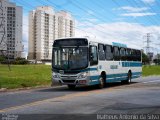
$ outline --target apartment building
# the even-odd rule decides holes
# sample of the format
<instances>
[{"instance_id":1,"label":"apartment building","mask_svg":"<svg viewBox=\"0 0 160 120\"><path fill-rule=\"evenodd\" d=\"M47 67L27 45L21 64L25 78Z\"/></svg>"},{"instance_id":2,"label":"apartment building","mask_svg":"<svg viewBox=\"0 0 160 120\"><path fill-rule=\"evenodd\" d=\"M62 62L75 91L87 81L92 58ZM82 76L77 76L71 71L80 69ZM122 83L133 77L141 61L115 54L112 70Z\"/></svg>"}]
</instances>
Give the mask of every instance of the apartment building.
<instances>
[{"instance_id":1,"label":"apartment building","mask_svg":"<svg viewBox=\"0 0 160 120\"><path fill-rule=\"evenodd\" d=\"M30 12L29 15L29 35L28 58L29 60L46 61L51 61L52 53L52 45L54 40L58 38L66 37L70 37L74 36L74 21L70 13L64 11L56 12L55 12L53 8L49 6L44 6L40 7L37 7L37 9Z\"/></svg>"},{"instance_id":2,"label":"apartment building","mask_svg":"<svg viewBox=\"0 0 160 120\"><path fill-rule=\"evenodd\" d=\"M18 6L15 5L17 4L7 1L9 0L1 0L0 3L0 49L1 51L5 51L8 56L10 59L14 59L18 57L21 57L22 49L23 51L22 38L22 7Z\"/></svg>"},{"instance_id":3,"label":"apartment building","mask_svg":"<svg viewBox=\"0 0 160 120\"><path fill-rule=\"evenodd\" d=\"M74 34L74 21L72 19L71 13L70 15L68 12L64 11L60 11L58 12L57 12L55 16L56 16L57 20L56 18L56 22L59 24L57 24L57 28L55 29L59 30L55 32L55 38L67 37L71 37L74 36L75 32Z\"/></svg>"}]
</instances>

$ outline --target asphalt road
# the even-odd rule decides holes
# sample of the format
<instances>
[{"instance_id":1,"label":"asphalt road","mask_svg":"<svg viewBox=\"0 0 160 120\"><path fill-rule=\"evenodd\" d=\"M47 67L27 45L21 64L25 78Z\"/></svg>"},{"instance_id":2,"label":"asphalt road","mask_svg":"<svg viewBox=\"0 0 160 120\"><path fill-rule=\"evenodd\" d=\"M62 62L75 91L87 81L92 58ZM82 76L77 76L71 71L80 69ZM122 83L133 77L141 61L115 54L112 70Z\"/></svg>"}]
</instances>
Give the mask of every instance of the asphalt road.
<instances>
[{"instance_id":1,"label":"asphalt road","mask_svg":"<svg viewBox=\"0 0 160 120\"><path fill-rule=\"evenodd\" d=\"M74 90L68 90L67 86L63 86L52 88L45 88L41 89L27 90L12 92L0 92L0 108L1 118L3 119L6 117L11 117L19 119L26 119L26 120L30 119L35 120L44 119L51 120L60 119L58 120L67 119L71 120L80 119L113 119L117 119L119 118L128 120L128 117L134 117L136 118L141 117L149 119L153 119L158 120L160 119L160 76L152 76L150 77L140 78L132 80L132 83L127 85L119 83L108 84L106 88L102 89L98 89L94 86L88 87L78 87ZM154 116L151 114L159 114L159 116ZM130 116L124 116L129 114ZM118 116L122 114L123 116ZM142 114L143 116L139 116Z\"/></svg>"}]
</instances>

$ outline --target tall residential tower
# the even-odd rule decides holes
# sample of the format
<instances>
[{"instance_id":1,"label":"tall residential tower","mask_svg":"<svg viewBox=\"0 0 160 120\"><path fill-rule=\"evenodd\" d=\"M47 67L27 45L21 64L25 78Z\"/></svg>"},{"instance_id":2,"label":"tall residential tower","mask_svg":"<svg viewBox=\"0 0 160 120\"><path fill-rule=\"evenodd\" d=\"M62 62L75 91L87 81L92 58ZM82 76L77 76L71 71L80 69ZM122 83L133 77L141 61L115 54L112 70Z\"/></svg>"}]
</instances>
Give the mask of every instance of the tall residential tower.
<instances>
[{"instance_id":1,"label":"tall residential tower","mask_svg":"<svg viewBox=\"0 0 160 120\"><path fill-rule=\"evenodd\" d=\"M15 6L17 5L13 3L8 1L9 0L0 0L0 51L6 51L10 59L14 59L18 57L21 57L21 53L23 49L22 42L22 7L18 6Z\"/></svg>"},{"instance_id":2,"label":"tall residential tower","mask_svg":"<svg viewBox=\"0 0 160 120\"><path fill-rule=\"evenodd\" d=\"M47 61L51 61L52 53L52 45L54 40L58 38L65 37L70 37L74 36L74 21L72 17L68 12L62 11L56 13L51 6L43 6L43 7L39 7L35 10L34 10L29 13L29 47L28 52L29 50L28 59L30 60Z\"/></svg>"}]
</instances>

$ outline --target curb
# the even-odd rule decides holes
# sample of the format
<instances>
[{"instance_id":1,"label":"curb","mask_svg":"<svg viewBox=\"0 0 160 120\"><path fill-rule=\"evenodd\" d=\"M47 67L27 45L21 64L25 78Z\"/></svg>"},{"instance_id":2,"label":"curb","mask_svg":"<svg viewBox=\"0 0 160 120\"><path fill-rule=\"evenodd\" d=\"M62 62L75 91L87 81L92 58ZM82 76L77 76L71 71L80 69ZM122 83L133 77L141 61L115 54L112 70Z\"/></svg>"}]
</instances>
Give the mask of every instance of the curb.
<instances>
[{"instance_id":1,"label":"curb","mask_svg":"<svg viewBox=\"0 0 160 120\"><path fill-rule=\"evenodd\" d=\"M8 90L6 88L2 88L1 87L0 92L4 92Z\"/></svg>"},{"instance_id":2,"label":"curb","mask_svg":"<svg viewBox=\"0 0 160 120\"><path fill-rule=\"evenodd\" d=\"M58 85L51 86L49 85L43 85L45 86L40 86L30 87L18 88L12 89L2 88L0 89L0 93L7 92L15 92L20 91L33 90L40 89L53 88L62 87Z\"/></svg>"}]
</instances>

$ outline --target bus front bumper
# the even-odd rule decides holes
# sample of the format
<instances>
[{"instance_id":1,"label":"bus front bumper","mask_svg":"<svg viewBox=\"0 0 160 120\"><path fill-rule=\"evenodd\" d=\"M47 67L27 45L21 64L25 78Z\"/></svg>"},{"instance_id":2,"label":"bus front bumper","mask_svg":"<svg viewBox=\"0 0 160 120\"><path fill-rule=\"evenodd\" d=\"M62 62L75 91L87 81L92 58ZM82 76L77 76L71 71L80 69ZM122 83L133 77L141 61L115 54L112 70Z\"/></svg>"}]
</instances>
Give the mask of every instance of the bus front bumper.
<instances>
[{"instance_id":1,"label":"bus front bumper","mask_svg":"<svg viewBox=\"0 0 160 120\"><path fill-rule=\"evenodd\" d=\"M68 80L56 79L52 79L52 82L51 86L60 85L89 85L89 80L87 79L82 79L72 80Z\"/></svg>"}]
</instances>

